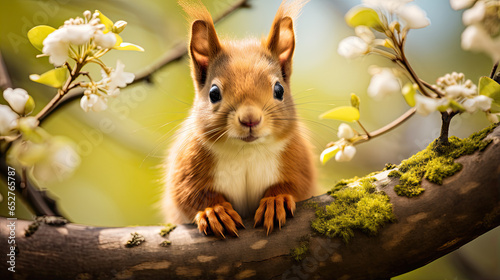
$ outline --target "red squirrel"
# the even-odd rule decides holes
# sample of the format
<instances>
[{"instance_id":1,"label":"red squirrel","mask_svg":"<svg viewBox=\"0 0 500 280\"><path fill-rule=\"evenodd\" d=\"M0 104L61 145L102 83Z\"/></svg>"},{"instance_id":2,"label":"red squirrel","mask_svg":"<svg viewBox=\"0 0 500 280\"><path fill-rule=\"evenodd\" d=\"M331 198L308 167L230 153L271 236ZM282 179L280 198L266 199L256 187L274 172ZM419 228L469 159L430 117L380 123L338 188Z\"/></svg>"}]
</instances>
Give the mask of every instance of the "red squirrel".
<instances>
[{"instance_id":1,"label":"red squirrel","mask_svg":"<svg viewBox=\"0 0 500 280\"><path fill-rule=\"evenodd\" d=\"M280 229L286 221L287 213L293 216L296 202L311 197L315 191L316 172L310 144L299 121L290 88L290 81L295 40L293 23L302 7L308 0L289 1L284 0L279 7L268 36L261 40L251 38L240 41L219 41L210 13L199 1L181 1L180 3L191 19L189 54L191 61L191 70L195 91L194 103L189 116L183 123L165 162L166 173L163 206L168 221L178 223L195 222L202 233L223 237L227 234L238 236L237 228L244 227L241 217L254 216L255 226L263 225L268 235L272 231L276 222Z\"/></svg>"}]
</instances>

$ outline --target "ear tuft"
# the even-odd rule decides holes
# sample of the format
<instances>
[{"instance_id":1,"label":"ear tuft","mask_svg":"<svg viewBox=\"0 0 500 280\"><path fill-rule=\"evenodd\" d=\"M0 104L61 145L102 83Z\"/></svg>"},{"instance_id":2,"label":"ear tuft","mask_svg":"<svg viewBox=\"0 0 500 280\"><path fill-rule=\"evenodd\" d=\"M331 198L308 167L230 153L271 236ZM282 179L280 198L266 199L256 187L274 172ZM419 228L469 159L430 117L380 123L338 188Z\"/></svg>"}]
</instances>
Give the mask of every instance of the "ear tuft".
<instances>
[{"instance_id":1,"label":"ear tuft","mask_svg":"<svg viewBox=\"0 0 500 280\"><path fill-rule=\"evenodd\" d=\"M205 6L199 0L195 1L190 1L184 0L178 2L180 4L188 15L192 23L191 28L189 52L192 60L192 74L198 88L202 88L206 81L207 71L212 61L222 48L216 32L212 18Z\"/></svg>"},{"instance_id":2,"label":"ear tuft","mask_svg":"<svg viewBox=\"0 0 500 280\"><path fill-rule=\"evenodd\" d=\"M298 16L302 8L309 0L299 0L291 1L283 0L274 19L272 27L266 42L267 47L274 56L278 59L281 66L283 78L288 82L291 73L293 52L295 47L295 39L293 22Z\"/></svg>"}]
</instances>

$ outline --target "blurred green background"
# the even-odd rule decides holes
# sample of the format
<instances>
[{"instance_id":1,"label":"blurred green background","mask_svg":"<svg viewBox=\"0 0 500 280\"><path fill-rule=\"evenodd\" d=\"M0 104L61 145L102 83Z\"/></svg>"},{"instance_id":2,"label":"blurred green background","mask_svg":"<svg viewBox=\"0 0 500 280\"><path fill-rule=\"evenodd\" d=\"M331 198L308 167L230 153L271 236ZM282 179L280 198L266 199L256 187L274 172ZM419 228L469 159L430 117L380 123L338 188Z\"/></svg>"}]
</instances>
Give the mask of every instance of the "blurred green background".
<instances>
[{"instance_id":1,"label":"blurred green background","mask_svg":"<svg viewBox=\"0 0 500 280\"><path fill-rule=\"evenodd\" d=\"M43 127L54 135L64 135L74 140L82 157L82 163L73 176L65 180L42 185L57 198L62 210L73 222L99 226L152 225L162 223L162 218L157 205L162 187L160 180L162 173L160 165L177 126L186 116L193 99L193 87L190 76L188 60L185 58L164 68L153 76L152 84L141 83L124 89L117 99L112 100L107 111L99 113L84 113L77 102L60 110L44 123ZM39 111L56 93L53 89L31 82L28 74L44 72L52 68L47 58L34 58L39 53L26 40L26 32L35 25L45 24L58 27L69 17L82 16L82 11L99 9L113 21L124 19L129 23L122 36L125 41L139 44L146 49L146 53L114 51L104 57L104 61L114 66L117 57L125 64L127 72L138 72L150 66L175 45L187 39L188 25L180 8L175 1L150 0L144 1L125 1L20 0L16 1L2 1L0 23L0 49L15 87L25 88L34 97ZM361 98L361 120L367 129L374 130L393 120L409 108L400 96L393 96L377 103L365 96L370 77L366 68L371 65L391 65L380 58L371 56L351 61L339 56L336 51L339 41L355 32L344 23L343 14L360 0L313 0L305 7L296 27L297 38L292 85L299 112L309 130L318 155L326 144L335 139L338 122L317 120L319 114L336 106L349 104L349 94L355 91ZM421 78L432 83L440 76L453 71L462 72L475 83L480 76L489 74L492 62L486 55L464 52L460 47L460 35L463 29L461 13L450 9L448 1L415 0L426 11L432 23L428 28L410 31L407 47L407 54L414 68ZM347 163L330 162L323 167L318 164L321 188L325 190L339 179L361 176L384 167L385 163L397 163L428 145L439 133L440 115L434 114L427 117L416 116L391 133L359 146L354 160ZM251 8L240 9L216 25L220 37L237 39L249 36L262 36L267 34L280 1L250 0ZM496 229L459 250L462 256L492 277L500 277L500 231ZM457 265L457 254L453 253L397 279L470 279L463 266ZM464 114L453 119L450 133L463 138L489 124L483 114L474 115ZM213 16L219 15L232 4L233 0L213 1L204 0ZM18 203L17 215L21 218L31 218L29 212ZM103 121L113 124L112 129L105 131L100 129ZM0 205L0 215L6 216L5 200ZM4 184L0 191L4 197L6 188Z\"/></svg>"}]
</instances>

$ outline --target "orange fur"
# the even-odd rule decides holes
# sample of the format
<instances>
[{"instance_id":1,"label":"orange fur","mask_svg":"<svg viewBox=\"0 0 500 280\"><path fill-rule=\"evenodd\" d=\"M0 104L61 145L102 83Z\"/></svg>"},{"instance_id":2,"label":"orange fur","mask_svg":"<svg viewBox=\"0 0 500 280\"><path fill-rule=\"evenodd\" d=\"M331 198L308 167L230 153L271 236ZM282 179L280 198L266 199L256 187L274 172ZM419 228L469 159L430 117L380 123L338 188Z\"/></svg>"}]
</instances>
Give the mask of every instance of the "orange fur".
<instances>
[{"instance_id":1,"label":"orange fur","mask_svg":"<svg viewBox=\"0 0 500 280\"><path fill-rule=\"evenodd\" d=\"M237 236L237 227L242 227L240 215L249 215L248 211L254 214L256 225L263 224L269 234L277 222L280 227L285 223L287 213L294 214L295 202L308 198L314 193L316 176L310 144L302 134L290 88L290 80L295 42L293 23L307 0L283 1L276 15L268 37L261 41L254 39L239 41L219 41L211 16L199 1L184 1L180 2L192 21L189 51L191 62L191 70L196 93L192 111L169 153L166 170L165 212L172 222L196 221L199 231L225 237L224 232ZM214 102L209 97L210 89L215 86L220 90L221 100ZM279 82L283 89L283 99L275 97L275 88Z\"/></svg>"}]
</instances>

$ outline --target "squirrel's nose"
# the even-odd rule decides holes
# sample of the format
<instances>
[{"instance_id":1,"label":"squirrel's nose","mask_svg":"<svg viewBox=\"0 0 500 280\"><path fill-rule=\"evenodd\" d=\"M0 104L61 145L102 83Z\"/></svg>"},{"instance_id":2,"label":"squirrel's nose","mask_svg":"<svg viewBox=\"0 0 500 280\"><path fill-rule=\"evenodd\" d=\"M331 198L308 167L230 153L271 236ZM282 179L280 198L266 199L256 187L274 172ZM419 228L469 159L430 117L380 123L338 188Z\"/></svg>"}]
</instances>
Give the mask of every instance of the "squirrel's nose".
<instances>
[{"instance_id":1,"label":"squirrel's nose","mask_svg":"<svg viewBox=\"0 0 500 280\"><path fill-rule=\"evenodd\" d=\"M256 126L261 122L261 118L256 119L258 118L251 116L246 116L240 119L239 117L239 121L241 125L247 127L251 127L249 128Z\"/></svg>"}]
</instances>

